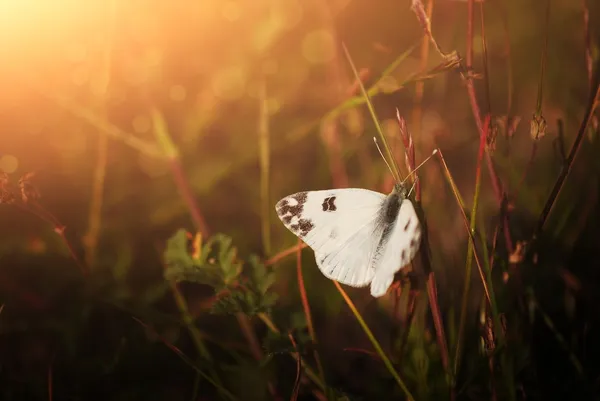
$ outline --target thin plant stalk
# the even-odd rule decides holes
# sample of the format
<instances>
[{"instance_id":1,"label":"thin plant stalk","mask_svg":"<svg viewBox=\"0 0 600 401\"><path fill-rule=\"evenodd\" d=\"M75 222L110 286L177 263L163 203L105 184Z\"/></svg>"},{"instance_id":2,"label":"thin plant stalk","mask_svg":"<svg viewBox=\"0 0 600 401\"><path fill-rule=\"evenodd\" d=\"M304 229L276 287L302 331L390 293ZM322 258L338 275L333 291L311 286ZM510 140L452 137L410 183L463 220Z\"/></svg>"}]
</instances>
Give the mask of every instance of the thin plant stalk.
<instances>
[{"instance_id":1,"label":"thin plant stalk","mask_svg":"<svg viewBox=\"0 0 600 401\"><path fill-rule=\"evenodd\" d=\"M401 54L385 68L375 81L366 91L369 95L371 97L375 96L381 92L381 86L380 84L383 79L389 76L396 70L401 63L407 59L417 46L419 42L416 42ZM353 97L345 101L331 110L324 116L323 120L327 120L335 118L345 110L359 106L367 102L362 94ZM357 79L356 83L362 82L362 79ZM399 86L402 86L408 81L406 81Z\"/></svg>"},{"instance_id":2,"label":"thin plant stalk","mask_svg":"<svg viewBox=\"0 0 600 401\"><path fill-rule=\"evenodd\" d=\"M491 277L491 269L487 257L488 255L486 242L482 244L485 256L483 266L480 260L478 254L475 248L475 238L465 213L465 207L460 194L443 156L442 150L438 150L439 157L446 177L456 198L469 238L470 243L473 247L473 251L472 255L475 260L488 304L490 307L495 324L497 330L499 327L499 315L493 292ZM501 355L501 361L505 374L505 378L507 382L507 387L511 395L511 399L514 398L514 392L511 384L513 379L508 377L511 366L507 363L506 354ZM498 332L497 336L503 343L504 339L502 333ZM457 337L457 345L459 344L460 336Z\"/></svg>"},{"instance_id":3,"label":"thin plant stalk","mask_svg":"<svg viewBox=\"0 0 600 401\"><path fill-rule=\"evenodd\" d=\"M460 366L463 340L466 321L468 302L470 292L471 276L473 256L475 250L473 242L469 241L468 245L464 276L464 281L462 295L457 342L455 349L454 362L454 377L457 377ZM474 235L476 227L479 199L481 183L481 169L483 157L485 150L486 140L486 136L481 136L476 166L475 181L475 188L469 226L470 235ZM489 116L486 120L486 127L489 123Z\"/></svg>"},{"instance_id":4,"label":"thin plant stalk","mask_svg":"<svg viewBox=\"0 0 600 401\"><path fill-rule=\"evenodd\" d=\"M40 95L51 100L59 106L76 117L88 123L99 131L103 132L110 137L125 144L135 150L149 157L160 159L165 159L165 154L156 143L150 142L139 138L135 135L129 132L123 130L87 108L75 103L65 96L54 93L51 94L42 92L36 88L34 88Z\"/></svg>"},{"instance_id":5,"label":"thin plant stalk","mask_svg":"<svg viewBox=\"0 0 600 401\"><path fill-rule=\"evenodd\" d=\"M302 368L307 377L321 389L321 390L325 391L326 389L325 383L319 378L318 374L313 371L307 363L303 363ZM281 334L281 332L274 323L269 316L264 313L259 313L258 316L261 321L265 324L270 331L277 334ZM296 360L300 357L294 352L290 352L290 355Z\"/></svg>"},{"instance_id":6,"label":"thin plant stalk","mask_svg":"<svg viewBox=\"0 0 600 401\"><path fill-rule=\"evenodd\" d=\"M574 162L577 155L591 119L598 105L600 93L600 59L596 64L596 68L591 91L591 95L586 108L583 119L576 137L568 156L547 200L541 213L537 223L533 238L535 239L543 229L554 204L561 190L563 185L571 170Z\"/></svg>"},{"instance_id":7,"label":"thin plant stalk","mask_svg":"<svg viewBox=\"0 0 600 401\"><path fill-rule=\"evenodd\" d=\"M297 357L296 375L293 388L291 398L290 396L290 401L297 401L301 382L301 378L302 358L300 353L296 352ZM295 350L297 351L297 345L291 333L288 333L288 336Z\"/></svg>"},{"instance_id":8,"label":"thin plant stalk","mask_svg":"<svg viewBox=\"0 0 600 401\"><path fill-rule=\"evenodd\" d=\"M251 352L256 361L260 362L264 357L262 349L258 339L252 327L251 322L247 315L240 313L236 313L236 318L243 334L249 346ZM276 400L280 399L275 386L271 381L268 381L267 386L268 390L272 397Z\"/></svg>"},{"instance_id":9,"label":"thin plant stalk","mask_svg":"<svg viewBox=\"0 0 600 401\"><path fill-rule=\"evenodd\" d=\"M532 149L524 170L515 193L515 197L525 181L528 173L533 165L537 151L538 143L541 138L545 135L546 123L542 113L543 95L544 79L546 67L549 31L550 0L546 0L545 28L544 29L544 43L542 48L542 52L540 64L540 71L536 104L536 108L531 123Z\"/></svg>"},{"instance_id":10,"label":"thin plant stalk","mask_svg":"<svg viewBox=\"0 0 600 401\"><path fill-rule=\"evenodd\" d=\"M60 222L54 215L45 209L37 201L25 203L19 202L13 203L19 208L25 211L33 214L42 220L52 225L54 232L58 234L65 245L71 257L75 262L83 275L85 276L89 273L89 269L84 260L78 256L75 250L75 247L65 234L67 227Z\"/></svg>"},{"instance_id":11,"label":"thin plant stalk","mask_svg":"<svg viewBox=\"0 0 600 401\"><path fill-rule=\"evenodd\" d=\"M465 61L466 67L469 72L472 68L473 62L474 11L474 0L469 0L467 7L468 11L467 26L466 54ZM471 109L480 137L486 135L479 106L476 95L472 77L466 77L465 83ZM486 165L491 178L492 186L499 206L501 206L503 201L503 191L501 183L493 164L490 153L486 148ZM509 252L512 252L512 241L508 227L508 219L504 215L503 223L506 245Z\"/></svg>"},{"instance_id":12,"label":"thin plant stalk","mask_svg":"<svg viewBox=\"0 0 600 401\"><path fill-rule=\"evenodd\" d=\"M309 302L304 283L302 268L302 249L298 247L296 255L297 255L296 263L298 284L300 295L310 337L312 341L315 345L314 356L321 381L326 385L326 383L324 371L317 348L318 344L316 333L314 326ZM299 238L298 243L302 242Z\"/></svg>"},{"instance_id":13,"label":"thin plant stalk","mask_svg":"<svg viewBox=\"0 0 600 401\"><path fill-rule=\"evenodd\" d=\"M187 304L176 283L174 282L169 282L178 308L184 322L185 326L188 331L197 351L203 359L210 362L213 361L212 356L203 341L201 333L194 324L194 320L187 306ZM210 381L218 390L221 395L225 395L228 393L223 386L223 384L216 370L212 366L208 368L210 375ZM203 377L208 376L203 372L202 372Z\"/></svg>"},{"instance_id":14,"label":"thin plant stalk","mask_svg":"<svg viewBox=\"0 0 600 401\"><path fill-rule=\"evenodd\" d=\"M429 244L426 229L426 223L424 220L424 233L422 245L423 247L420 253L424 269L427 273L427 280L426 284L430 307L436 333L436 338L441 353L442 363L447 374L451 374L449 366L449 356L445 333L437 296L437 285L434 272L431 268ZM402 118L397 108L397 118L400 129L400 133L406 152L406 161L410 171L414 171L416 165L415 156L414 142L407 128L406 121ZM415 201L420 204L421 196L421 187L417 176L415 178L416 182L415 191ZM451 397L454 398L454 393L452 389ZM411 315L410 322L412 325L413 320ZM406 331L410 330L410 325Z\"/></svg>"},{"instance_id":15,"label":"thin plant stalk","mask_svg":"<svg viewBox=\"0 0 600 401\"><path fill-rule=\"evenodd\" d=\"M287 257L294 254L299 250L306 248L309 245L307 245L303 242L302 242L297 245L291 247L282 251L265 261L264 264L266 266L272 266L276 264Z\"/></svg>"},{"instance_id":16,"label":"thin plant stalk","mask_svg":"<svg viewBox=\"0 0 600 401\"><path fill-rule=\"evenodd\" d=\"M415 91L414 104L412 118L414 129L412 130L418 134L416 135L421 135L422 111L422 105L425 81L420 81L415 83ZM420 63L419 70L422 71L426 70L431 42L425 34L422 39L420 51ZM425 13L429 21L431 18L433 7L433 0L428 0ZM417 180L415 191L416 196L415 198L418 202L420 199L420 182ZM414 158L414 147L412 151ZM414 169L414 161L412 167ZM398 110L397 113L399 115Z\"/></svg>"},{"instance_id":17,"label":"thin plant stalk","mask_svg":"<svg viewBox=\"0 0 600 401\"><path fill-rule=\"evenodd\" d=\"M437 154L442 164L445 176L451 188L459 206L464 225L470 241L472 242L475 248L475 239L470 229L469 219L467 217L465 211L465 206L459 191L444 159L442 151L438 149ZM482 265L478 254L475 250L473 254L480 276L487 301L491 304L491 298Z\"/></svg>"},{"instance_id":18,"label":"thin plant stalk","mask_svg":"<svg viewBox=\"0 0 600 401\"><path fill-rule=\"evenodd\" d=\"M97 246L101 229L101 218L104 193L108 147L108 137L105 132L99 130L96 163L94 169L94 173L91 202L88 220L88 230L85 236L86 256L86 261L89 268L93 268L96 257ZM98 90L99 100L102 103L100 107L102 109L101 113L105 114L106 101L108 88L110 82L112 46L111 46L114 32L116 8L116 0L111 0L107 18L108 31L105 38L106 42L104 46L100 69Z\"/></svg>"},{"instance_id":19,"label":"thin plant stalk","mask_svg":"<svg viewBox=\"0 0 600 401\"><path fill-rule=\"evenodd\" d=\"M259 150L260 176L261 218L261 229L264 255L268 256L271 252L271 231L270 216L271 212L270 199L270 151L269 114L267 100L266 83L263 78L259 90L259 117L258 128ZM259 361L263 359L263 353L259 342L247 316L239 312L236 316L238 322L256 360ZM270 393L274 398L278 398L277 392L273 383L269 380L268 387Z\"/></svg>"},{"instance_id":20,"label":"thin plant stalk","mask_svg":"<svg viewBox=\"0 0 600 401\"><path fill-rule=\"evenodd\" d=\"M349 183L348 173L343 158L343 150L341 144L340 124L337 118L322 120L320 127L320 135L327 149L330 173L334 186L341 188L348 187ZM335 47L330 61L326 63L324 72L330 85L333 90L327 92L330 104L336 104L342 96L343 88L348 83L344 76L344 71L341 67L339 52ZM336 42L337 32L335 28L335 19L332 11L331 2L315 2L316 18L322 21L323 28Z\"/></svg>"},{"instance_id":21,"label":"thin plant stalk","mask_svg":"<svg viewBox=\"0 0 600 401\"><path fill-rule=\"evenodd\" d=\"M220 382L214 380L214 378L208 375L203 371L188 357L178 348L167 340L167 339L159 334L155 330L138 318L132 316L132 319L148 330L150 330L161 340L163 344L177 355L185 364L189 366L193 369L208 382L214 386L218 390L220 394L226 398L231 401L237 401L237 398L220 384Z\"/></svg>"},{"instance_id":22,"label":"thin plant stalk","mask_svg":"<svg viewBox=\"0 0 600 401\"><path fill-rule=\"evenodd\" d=\"M167 159L174 180L178 190L187 207L195 226L205 239L209 236L209 230L203 215L196 201L188 179L186 175L180 159L179 152L170 135L162 113L158 110L153 108L151 112L155 136L159 145Z\"/></svg>"},{"instance_id":23,"label":"thin plant stalk","mask_svg":"<svg viewBox=\"0 0 600 401\"><path fill-rule=\"evenodd\" d=\"M270 149L269 126L269 119L266 89L266 84L263 78L259 90L259 119L258 128L259 150L260 176L261 219L261 229L264 255L268 257L271 253L271 230L270 217L271 213L270 196Z\"/></svg>"},{"instance_id":24,"label":"thin plant stalk","mask_svg":"<svg viewBox=\"0 0 600 401\"><path fill-rule=\"evenodd\" d=\"M378 133L381 139L385 149L388 160L391 166L392 172L396 181L399 182L401 181L399 171L391 152L390 148L384 134L381 126L377 117L374 107L364 86L356 68L353 62L348 50L344 44L342 44L345 53L352 70L359 85L362 93L365 98L368 108Z\"/></svg>"},{"instance_id":25,"label":"thin plant stalk","mask_svg":"<svg viewBox=\"0 0 600 401\"><path fill-rule=\"evenodd\" d=\"M564 337L556 327L553 322L549 315L542 309L533 293L533 291L529 291L530 302L532 302L546 325L553 333L557 341L563 349L569 355L569 359L571 363L577 372L580 377L584 377L584 370L582 365L579 359L571 349L567 341Z\"/></svg>"},{"instance_id":26,"label":"thin plant stalk","mask_svg":"<svg viewBox=\"0 0 600 401\"><path fill-rule=\"evenodd\" d=\"M353 313L381 359L388 370L395 380L398 385L404 392L409 401L414 401L414 398L410 391L395 369L390 360L385 354L381 346L375 337L348 295L337 281L332 281L342 296L346 303Z\"/></svg>"}]
</instances>

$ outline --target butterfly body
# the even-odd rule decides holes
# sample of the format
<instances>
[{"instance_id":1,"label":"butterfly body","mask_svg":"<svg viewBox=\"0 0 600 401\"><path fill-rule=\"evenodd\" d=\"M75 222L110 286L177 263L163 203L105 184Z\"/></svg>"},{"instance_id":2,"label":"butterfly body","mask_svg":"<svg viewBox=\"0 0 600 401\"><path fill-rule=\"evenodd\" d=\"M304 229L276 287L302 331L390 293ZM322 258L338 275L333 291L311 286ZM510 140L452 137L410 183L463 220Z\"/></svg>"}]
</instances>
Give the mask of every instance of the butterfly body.
<instances>
[{"instance_id":1,"label":"butterfly body","mask_svg":"<svg viewBox=\"0 0 600 401\"><path fill-rule=\"evenodd\" d=\"M285 226L313 249L318 267L325 276L344 284L356 287L371 285L371 294L376 297L383 296L393 281L395 273L410 262L419 248L421 236L421 228L413 204L407 197L406 187L397 183L391 193L387 195L365 189L354 188L299 192L283 198L276 205L277 214Z\"/></svg>"}]
</instances>

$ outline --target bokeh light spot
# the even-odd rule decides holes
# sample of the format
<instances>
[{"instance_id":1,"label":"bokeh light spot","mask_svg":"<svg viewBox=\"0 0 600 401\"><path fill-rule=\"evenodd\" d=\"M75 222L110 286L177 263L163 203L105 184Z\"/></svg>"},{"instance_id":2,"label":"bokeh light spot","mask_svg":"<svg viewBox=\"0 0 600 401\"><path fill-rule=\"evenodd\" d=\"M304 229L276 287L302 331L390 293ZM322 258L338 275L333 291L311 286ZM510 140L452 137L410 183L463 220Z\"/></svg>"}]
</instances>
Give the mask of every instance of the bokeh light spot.
<instances>
[{"instance_id":1,"label":"bokeh light spot","mask_svg":"<svg viewBox=\"0 0 600 401\"><path fill-rule=\"evenodd\" d=\"M242 12L240 5L237 1L227 1L223 6L222 10L221 10L223 18L231 22L238 20L241 16Z\"/></svg>"},{"instance_id":2,"label":"bokeh light spot","mask_svg":"<svg viewBox=\"0 0 600 401\"><path fill-rule=\"evenodd\" d=\"M132 121L132 125L135 132L138 133L145 133L149 131L151 127L151 122L147 115L137 115Z\"/></svg>"},{"instance_id":3,"label":"bokeh light spot","mask_svg":"<svg viewBox=\"0 0 600 401\"><path fill-rule=\"evenodd\" d=\"M246 84L245 79L246 79L245 74L242 68L238 66L232 66L232 67L220 69L212 80L212 88L215 95L220 98L227 100L234 100L239 98L244 94Z\"/></svg>"},{"instance_id":4,"label":"bokeh light spot","mask_svg":"<svg viewBox=\"0 0 600 401\"><path fill-rule=\"evenodd\" d=\"M169 92L169 96L171 100L178 102L185 100L186 96L186 89L181 85L174 85L170 87Z\"/></svg>"},{"instance_id":5,"label":"bokeh light spot","mask_svg":"<svg viewBox=\"0 0 600 401\"><path fill-rule=\"evenodd\" d=\"M18 160L15 156L11 155L2 155L0 158L0 170L8 174L14 173L17 170L18 166Z\"/></svg>"},{"instance_id":6,"label":"bokeh light spot","mask_svg":"<svg viewBox=\"0 0 600 401\"><path fill-rule=\"evenodd\" d=\"M281 16L277 14L272 14L269 18L259 25L258 26L254 34L254 40L253 40L255 49L260 52L265 51L268 47L272 45L277 38L278 38L280 33L285 26L283 20Z\"/></svg>"},{"instance_id":7,"label":"bokeh light spot","mask_svg":"<svg viewBox=\"0 0 600 401\"><path fill-rule=\"evenodd\" d=\"M334 40L330 31L322 29L324 30L316 30L307 34L303 40L302 45L302 52L304 57L311 63L317 64L326 63L333 59L335 52Z\"/></svg>"}]
</instances>

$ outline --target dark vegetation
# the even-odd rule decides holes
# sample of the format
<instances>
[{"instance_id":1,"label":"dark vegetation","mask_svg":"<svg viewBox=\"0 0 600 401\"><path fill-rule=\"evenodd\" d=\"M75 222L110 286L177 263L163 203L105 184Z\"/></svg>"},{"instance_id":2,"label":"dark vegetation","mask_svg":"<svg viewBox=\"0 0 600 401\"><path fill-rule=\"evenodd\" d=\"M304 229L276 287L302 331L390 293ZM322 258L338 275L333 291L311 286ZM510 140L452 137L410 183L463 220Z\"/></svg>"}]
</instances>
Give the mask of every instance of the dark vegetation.
<instances>
[{"instance_id":1,"label":"dark vegetation","mask_svg":"<svg viewBox=\"0 0 600 401\"><path fill-rule=\"evenodd\" d=\"M107 1L3 2L1 14L0 175L0 400L503 400L600 400L600 243L598 103L600 6L591 0L370 2L362 0L315 2L239 1L125 2ZM375 135L404 175L437 148L440 152L419 170L414 200L428 233L412 268L403 270L386 296L374 300L365 289L352 289L328 280L316 269L313 255L275 218L275 201L296 191L353 186L389 192L394 180L372 144Z\"/></svg>"}]
</instances>

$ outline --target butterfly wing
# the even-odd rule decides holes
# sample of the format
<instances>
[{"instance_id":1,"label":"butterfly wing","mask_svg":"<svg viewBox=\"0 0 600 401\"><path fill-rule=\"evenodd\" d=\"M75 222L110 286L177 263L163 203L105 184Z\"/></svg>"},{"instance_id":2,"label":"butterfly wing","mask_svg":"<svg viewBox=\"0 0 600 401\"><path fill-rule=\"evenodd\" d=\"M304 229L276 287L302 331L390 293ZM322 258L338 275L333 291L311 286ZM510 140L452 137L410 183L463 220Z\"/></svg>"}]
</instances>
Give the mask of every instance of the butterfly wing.
<instances>
[{"instance_id":1,"label":"butterfly wing","mask_svg":"<svg viewBox=\"0 0 600 401\"><path fill-rule=\"evenodd\" d=\"M412 202L408 199L403 199L399 209L397 218L390 230L389 235L382 240L381 249L382 254L374 268L375 272L370 288L372 296L379 297L385 294L393 281L395 273L411 262L420 247L421 239L421 228L420 223Z\"/></svg>"},{"instance_id":2,"label":"butterfly wing","mask_svg":"<svg viewBox=\"0 0 600 401\"><path fill-rule=\"evenodd\" d=\"M358 287L367 286L371 281L375 273L372 261L385 227L381 223L380 212L387 195L364 189L348 188L317 191L301 192L285 197L276 204L276 212L285 226L314 250L317 266L326 277L347 285Z\"/></svg>"}]
</instances>

